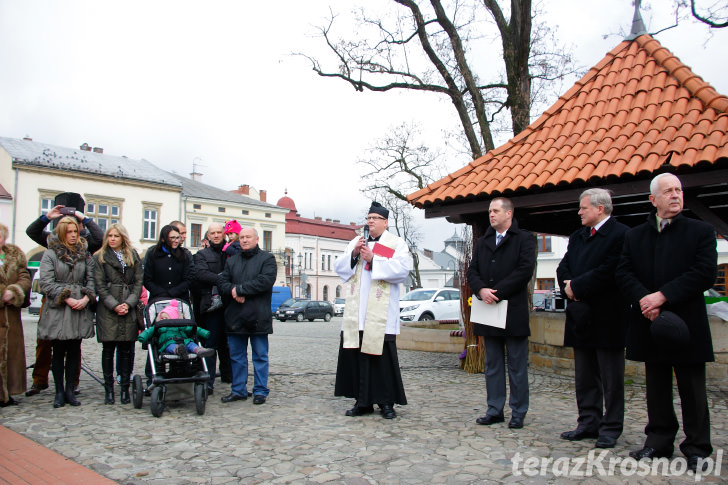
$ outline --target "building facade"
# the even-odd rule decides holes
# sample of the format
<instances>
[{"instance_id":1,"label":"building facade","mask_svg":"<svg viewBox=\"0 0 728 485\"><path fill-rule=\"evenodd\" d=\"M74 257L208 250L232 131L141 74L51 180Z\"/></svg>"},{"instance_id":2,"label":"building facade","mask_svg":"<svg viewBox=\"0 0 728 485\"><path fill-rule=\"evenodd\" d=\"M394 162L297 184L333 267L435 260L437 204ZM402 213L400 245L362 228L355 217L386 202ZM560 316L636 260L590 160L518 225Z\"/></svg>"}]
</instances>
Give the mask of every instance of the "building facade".
<instances>
[{"instance_id":1,"label":"building facade","mask_svg":"<svg viewBox=\"0 0 728 485\"><path fill-rule=\"evenodd\" d=\"M52 208L55 195L65 192L78 192L86 202L85 213L104 229L113 223L120 222L126 227L136 249L143 252L156 242L161 225L180 217L179 207L181 184L170 174L145 161L104 154L101 148L92 149L86 143L77 148L59 147L33 141L29 138L17 139L0 137L0 182L10 195L12 201L9 210L3 210L3 222L10 228L9 241L19 246L31 260L39 259L44 249L27 237L25 230L29 224Z\"/></svg>"},{"instance_id":2,"label":"building facade","mask_svg":"<svg viewBox=\"0 0 728 485\"><path fill-rule=\"evenodd\" d=\"M285 218L286 242L284 264L288 284L291 288L293 296L333 302L342 292L342 283L334 268L335 261L342 256L349 241L359 234L362 226L354 223L342 224L339 220L325 219L318 217L312 219L300 217L293 200L286 195L277 201L277 205L287 211Z\"/></svg>"}]
</instances>

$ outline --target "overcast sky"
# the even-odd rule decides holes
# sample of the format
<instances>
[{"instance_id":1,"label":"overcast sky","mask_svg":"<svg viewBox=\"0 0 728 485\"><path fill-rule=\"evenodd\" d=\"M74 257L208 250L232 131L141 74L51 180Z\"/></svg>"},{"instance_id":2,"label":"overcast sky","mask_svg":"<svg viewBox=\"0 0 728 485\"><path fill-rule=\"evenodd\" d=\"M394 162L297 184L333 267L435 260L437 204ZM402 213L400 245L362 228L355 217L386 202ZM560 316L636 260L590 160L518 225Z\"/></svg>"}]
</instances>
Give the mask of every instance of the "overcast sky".
<instances>
[{"instance_id":1,"label":"overcast sky","mask_svg":"<svg viewBox=\"0 0 728 485\"><path fill-rule=\"evenodd\" d=\"M105 153L147 159L161 168L187 175L196 159L204 182L229 190L245 183L268 192L268 201L274 203L288 190L302 216L362 222L369 200L359 193L361 168L355 163L389 127L414 120L422 124L434 146L442 143L440 134L458 127L452 106L445 98L409 92L385 93L358 93L341 81L317 77L304 58L291 55L295 51L325 56L323 41L315 36L315 26L324 24L330 5L345 23L351 9L359 5L376 6L384 0L323 0L263 2L231 1L57 1L1 0L0 9L0 136L20 138L27 135L39 142L73 148L85 143L104 148ZM558 39L573 50L577 66L590 68L623 39L615 33L630 29L633 9L631 0L548 0L546 21L557 27ZM728 93L728 65L724 47L728 45L728 28L709 34L707 28L688 22L655 37L721 93ZM442 219L422 221L423 247L440 250L455 228ZM649 32L672 25L671 12L647 8L643 13ZM470 162L466 155L451 154L445 161L450 172ZM662 8L671 0L651 1Z\"/></svg>"}]
</instances>

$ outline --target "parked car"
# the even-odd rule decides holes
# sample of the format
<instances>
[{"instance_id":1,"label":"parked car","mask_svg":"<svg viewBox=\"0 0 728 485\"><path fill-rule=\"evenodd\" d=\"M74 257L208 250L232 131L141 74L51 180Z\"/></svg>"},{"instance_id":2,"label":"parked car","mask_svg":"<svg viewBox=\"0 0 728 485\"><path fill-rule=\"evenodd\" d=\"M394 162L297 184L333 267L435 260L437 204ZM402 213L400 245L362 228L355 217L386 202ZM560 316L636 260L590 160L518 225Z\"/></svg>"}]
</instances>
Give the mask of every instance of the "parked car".
<instances>
[{"instance_id":1,"label":"parked car","mask_svg":"<svg viewBox=\"0 0 728 485\"><path fill-rule=\"evenodd\" d=\"M39 316L42 302L42 295L40 291L39 275L39 271L35 271L33 277L31 286L30 299L30 305L28 308L28 313Z\"/></svg>"},{"instance_id":2,"label":"parked car","mask_svg":"<svg viewBox=\"0 0 728 485\"><path fill-rule=\"evenodd\" d=\"M290 319L294 319L299 322L305 319L313 322L316 318L320 318L327 322L330 321L334 313L334 309L330 302L325 301L308 300L304 301L299 301L284 309L279 309L276 313L277 320L284 321Z\"/></svg>"},{"instance_id":3,"label":"parked car","mask_svg":"<svg viewBox=\"0 0 728 485\"><path fill-rule=\"evenodd\" d=\"M443 288L439 289L430 288L416 289L406 294L400 301L400 321L443 320L459 320L460 314L460 291L456 288Z\"/></svg>"},{"instance_id":4,"label":"parked car","mask_svg":"<svg viewBox=\"0 0 728 485\"><path fill-rule=\"evenodd\" d=\"M279 310L283 310L289 308L295 303L299 301L308 301L308 298L296 297L292 297L294 298L289 298L284 301L278 306L274 312L276 315Z\"/></svg>"},{"instance_id":5,"label":"parked car","mask_svg":"<svg viewBox=\"0 0 728 485\"><path fill-rule=\"evenodd\" d=\"M344 312L345 308L345 298L335 298L333 308L334 306L334 311L336 316L342 316Z\"/></svg>"}]
</instances>

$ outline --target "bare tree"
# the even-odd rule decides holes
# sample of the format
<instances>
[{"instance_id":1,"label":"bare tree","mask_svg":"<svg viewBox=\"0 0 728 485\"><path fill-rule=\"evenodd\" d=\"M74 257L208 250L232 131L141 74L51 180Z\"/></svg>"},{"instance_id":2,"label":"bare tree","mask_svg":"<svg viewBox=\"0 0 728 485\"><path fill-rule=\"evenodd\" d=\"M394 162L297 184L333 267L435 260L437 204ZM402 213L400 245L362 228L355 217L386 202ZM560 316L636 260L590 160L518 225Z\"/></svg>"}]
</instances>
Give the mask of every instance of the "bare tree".
<instances>
[{"instance_id":1,"label":"bare tree","mask_svg":"<svg viewBox=\"0 0 728 485\"><path fill-rule=\"evenodd\" d=\"M411 192L422 188L440 176L438 154L433 152L419 142L420 128L413 124L403 124L391 129L369 149L366 156L357 162L365 168L362 174L363 186L360 192L381 202L390 209L390 230L404 239L408 244L413 260L413 269L411 273L411 286L417 288L422 286L419 268L419 259L417 248L421 235L413 217L414 207L407 202L406 195Z\"/></svg>"},{"instance_id":2,"label":"bare tree","mask_svg":"<svg viewBox=\"0 0 728 485\"><path fill-rule=\"evenodd\" d=\"M711 4L706 3L700 7L696 7L696 0L690 0L690 4L692 16L699 21L708 25L713 28L723 28L728 27L728 4L725 0L721 1L715 1Z\"/></svg>"},{"instance_id":3,"label":"bare tree","mask_svg":"<svg viewBox=\"0 0 728 485\"><path fill-rule=\"evenodd\" d=\"M349 83L358 91L384 91L403 89L435 93L449 97L456 111L471 154L475 159L494 147L492 124L505 108L510 111L510 126L515 135L530 124L532 103L532 82L544 82L543 86L568 74L571 58L567 51L554 45L552 32L540 24L532 24L532 18L539 13L530 0L511 0L506 12L497 0L422 0L390 0L397 6L394 16L369 17L364 9L359 11L358 25L365 33L354 40L337 39L333 31L336 15L332 14L327 24L318 29L333 54L335 66L307 55L313 70L321 76L339 78ZM486 38L483 32L489 29L499 37L503 64L486 60L484 54L492 50L493 38Z\"/></svg>"}]
</instances>

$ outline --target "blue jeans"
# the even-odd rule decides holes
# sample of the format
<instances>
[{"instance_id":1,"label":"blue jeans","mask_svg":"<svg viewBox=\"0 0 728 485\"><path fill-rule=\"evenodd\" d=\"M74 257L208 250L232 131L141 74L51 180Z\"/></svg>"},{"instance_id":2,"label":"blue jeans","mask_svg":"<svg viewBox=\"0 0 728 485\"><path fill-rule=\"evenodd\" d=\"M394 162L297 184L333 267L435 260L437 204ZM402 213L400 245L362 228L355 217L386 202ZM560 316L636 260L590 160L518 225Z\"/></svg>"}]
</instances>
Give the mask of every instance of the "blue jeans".
<instances>
[{"instance_id":1,"label":"blue jeans","mask_svg":"<svg viewBox=\"0 0 728 485\"><path fill-rule=\"evenodd\" d=\"M228 334L228 343L232 367L232 385L231 390L233 394L247 397L248 393L247 389L248 369L247 348L249 339L252 351L252 359L254 371L254 380L253 395L259 395L268 396L269 392L267 385L269 370L268 352L269 348L268 338L268 334L258 335L242 335Z\"/></svg>"},{"instance_id":2,"label":"blue jeans","mask_svg":"<svg viewBox=\"0 0 728 485\"><path fill-rule=\"evenodd\" d=\"M177 346L178 344L174 343L170 343L164 350L164 352L170 354L174 354ZM197 349L198 345L191 341L186 344L186 348L188 352L194 353L195 349Z\"/></svg>"}]
</instances>

